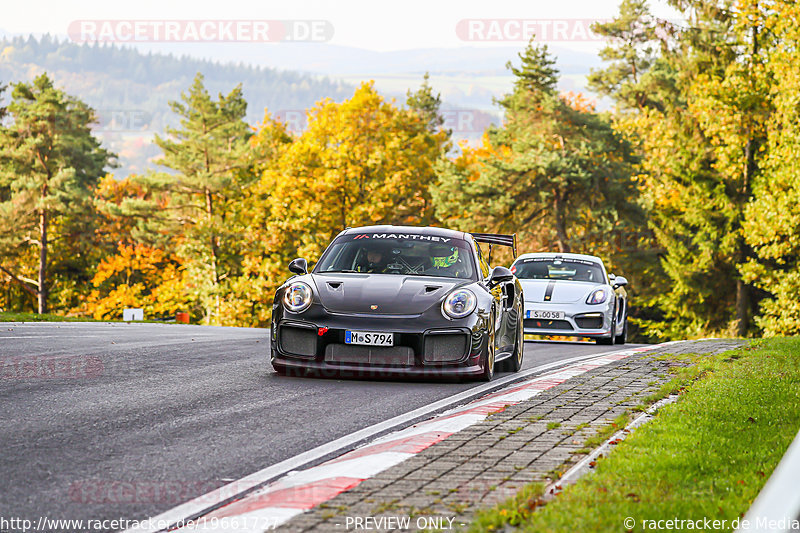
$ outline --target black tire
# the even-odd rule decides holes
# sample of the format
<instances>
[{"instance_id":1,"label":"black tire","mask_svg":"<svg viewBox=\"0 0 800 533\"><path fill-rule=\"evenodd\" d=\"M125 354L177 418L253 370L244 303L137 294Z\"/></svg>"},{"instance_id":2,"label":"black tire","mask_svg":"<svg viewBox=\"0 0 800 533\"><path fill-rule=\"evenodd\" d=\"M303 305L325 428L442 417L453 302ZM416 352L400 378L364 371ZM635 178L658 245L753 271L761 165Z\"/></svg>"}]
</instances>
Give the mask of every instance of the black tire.
<instances>
[{"instance_id":1,"label":"black tire","mask_svg":"<svg viewBox=\"0 0 800 533\"><path fill-rule=\"evenodd\" d=\"M278 375L283 376L287 376L289 373L287 367L283 365L275 363L276 355L274 348L271 351L271 358L270 363L272 367Z\"/></svg>"},{"instance_id":2,"label":"black tire","mask_svg":"<svg viewBox=\"0 0 800 533\"><path fill-rule=\"evenodd\" d=\"M522 313L518 311L518 325L514 351L511 357L501 362L501 371L513 372L517 372L521 369L524 355L524 335Z\"/></svg>"},{"instance_id":3,"label":"black tire","mask_svg":"<svg viewBox=\"0 0 800 533\"><path fill-rule=\"evenodd\" d=\"M615 337L615 344L622 345L626 344L627 341L628 329L627 317L624 322L623 330L621 334Z\"/></svg>"},{"instance_id":4,"label":"black tire","mask_svg":"<svg viewBox=\"0 0 800 533\"><path fill-rule=\"evenodd\" d=\"M480 376L480 380L488 382L493 380L494 375L495 357L495 345L494 333L493 333L495 324L494 313L492 313L489 326L490 327L487 343L486 358L483 371Z\"/></svg>"},{"instance_id":5,"label":"black tire","mask_svg":"<svg viewBox=\"0 0 800 533\"><path fill-rule=\"evenodd\" d=\"M601 345L613 345L615 340L615 335L616 327L615 316L612 320L611 333L610 337L606 338L596 338L596 344Z\"/></svg>"}]
</instances>

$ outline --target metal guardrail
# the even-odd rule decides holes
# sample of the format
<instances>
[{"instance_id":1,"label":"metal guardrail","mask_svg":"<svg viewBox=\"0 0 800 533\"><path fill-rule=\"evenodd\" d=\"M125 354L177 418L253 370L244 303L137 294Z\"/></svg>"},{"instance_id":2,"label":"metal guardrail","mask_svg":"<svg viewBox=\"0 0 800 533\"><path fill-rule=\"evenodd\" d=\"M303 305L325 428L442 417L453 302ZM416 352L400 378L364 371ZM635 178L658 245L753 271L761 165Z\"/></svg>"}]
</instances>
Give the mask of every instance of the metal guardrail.
<instances>
[{"instance_id":1,"label":"metal guardrail","mask_svg":"<svg viewBox=\"0 0 800 533\"><path fill-rule=\"evenodd\" d=\"M797 531L800 520L800 431L767 482L741 521L737 532L748 532L752 531L767 532L782 532Z\"/></svg>"}]
</instances>

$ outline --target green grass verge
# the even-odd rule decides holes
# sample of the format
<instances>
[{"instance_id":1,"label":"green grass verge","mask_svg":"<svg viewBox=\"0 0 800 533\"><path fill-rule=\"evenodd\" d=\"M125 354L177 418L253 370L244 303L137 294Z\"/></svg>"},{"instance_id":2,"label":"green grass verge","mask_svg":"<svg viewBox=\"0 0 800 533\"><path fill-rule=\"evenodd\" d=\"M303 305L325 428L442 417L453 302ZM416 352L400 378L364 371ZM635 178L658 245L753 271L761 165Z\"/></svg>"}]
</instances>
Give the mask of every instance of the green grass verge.
<instances>
[{"instance_id":1,"label":"green grass verge","mask_svg":"<svg viewBox=\"0 0 800 533\"><path fill-rule=\"evenodd\" d=\"M545 487L544 483L533 483L527 485L512 498L496 506L488 511L479 511L469 528L469 533L477 533L485 531L496 531L504 528L506 524L518 527L530 518L540 503Z\"/></svg>"},{"instance_id":2,"label":"green grass verge","mask_svg":"<svg viewBox=\"0 0 800 533\"><path fill-rule=\"evenodd\" d=\"M643 531L656 528L654 524L644 524L644 520L726 520L723 530L731 530L733 521L746 512L800 428L800 337L765 340L751 346L716 356L688 356L691 366L681 370L657 395L676 390L683 391L679 401L663 408L654 420L636 430L607 457L598 461L595 473L584 477L547 505L525 515L516 525L524 531ZM478 515L483 532L504 528L502 505Z\"/></svg>"},{"instance_id":3,"label":"green grass verge","mask_svg":"<svg viewBox=\"0 0 800 533\"><path fill-rule=\"evenodd\" d=\"M52 314L44 314L20 312L0 312L0 322L124 322L121 320L97 320L90 317L70 317ZM144 320L142 321L126 321L126 323L134 322L137 323L174 323L174 320Z\"/></svg>"},{"instance_id":4,"label":"green grass verge","mask_svg":"<svg viewBox=\"0 0 800 533\"><path fill-rule=\"evenodd\" d=\"M20 312L0 312L0 322L96 322L98 321L87 317L68 317L52 314L44 314Z\"/></svg>"}]
</instances>

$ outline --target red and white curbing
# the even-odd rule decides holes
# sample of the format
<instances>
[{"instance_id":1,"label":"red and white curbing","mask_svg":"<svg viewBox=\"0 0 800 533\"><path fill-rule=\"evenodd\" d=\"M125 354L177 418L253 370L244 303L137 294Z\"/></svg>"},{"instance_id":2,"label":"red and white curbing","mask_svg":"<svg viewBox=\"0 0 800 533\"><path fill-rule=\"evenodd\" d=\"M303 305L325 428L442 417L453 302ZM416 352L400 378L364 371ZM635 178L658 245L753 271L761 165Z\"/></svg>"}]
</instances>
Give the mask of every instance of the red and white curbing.
<instances>
[{"instance_id":1,"label":"red and white curbing","mask_svg":"<svg viewBox=\"0 0 800 533\"><path fill-rule=\"evenodd\" d=\"M356 486L363 481L407 459L453 434L481 421L489 415L526 400L585 372L663 345L656 345L606 354L512 385L463 405L449 410L433 418L379 438L368 444L319 465L300 471L294 471L264 487L205 515L177 531L188 531L195 529L231 529L232 522L238 524L237 531L251 530L246 525L267 523L281 525L296 516ZM254 527L253 530L263 531L263 527Z\"/></svg>"}]
</instances>

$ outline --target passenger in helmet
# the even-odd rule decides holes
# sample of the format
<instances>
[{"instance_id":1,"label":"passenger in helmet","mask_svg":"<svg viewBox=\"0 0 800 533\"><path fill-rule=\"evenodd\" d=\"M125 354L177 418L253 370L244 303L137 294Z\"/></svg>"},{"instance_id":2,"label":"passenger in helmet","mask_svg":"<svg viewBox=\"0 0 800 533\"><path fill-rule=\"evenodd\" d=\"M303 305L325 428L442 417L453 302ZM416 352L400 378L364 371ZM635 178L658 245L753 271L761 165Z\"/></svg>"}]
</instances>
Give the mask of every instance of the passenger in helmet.
<instances>
[{"instance_id":1,"label":"passenger in helmet","mask_svg":"<svg viewBox=\"0 0 800 533\"><path fill-rule=\"evenodd\" d=\"M431 250L432 270L438 275L454 277L458 277L462 274L461 261L459 257L458 247L452 246L435 245Z\"/></svg>"}]
</instances>

